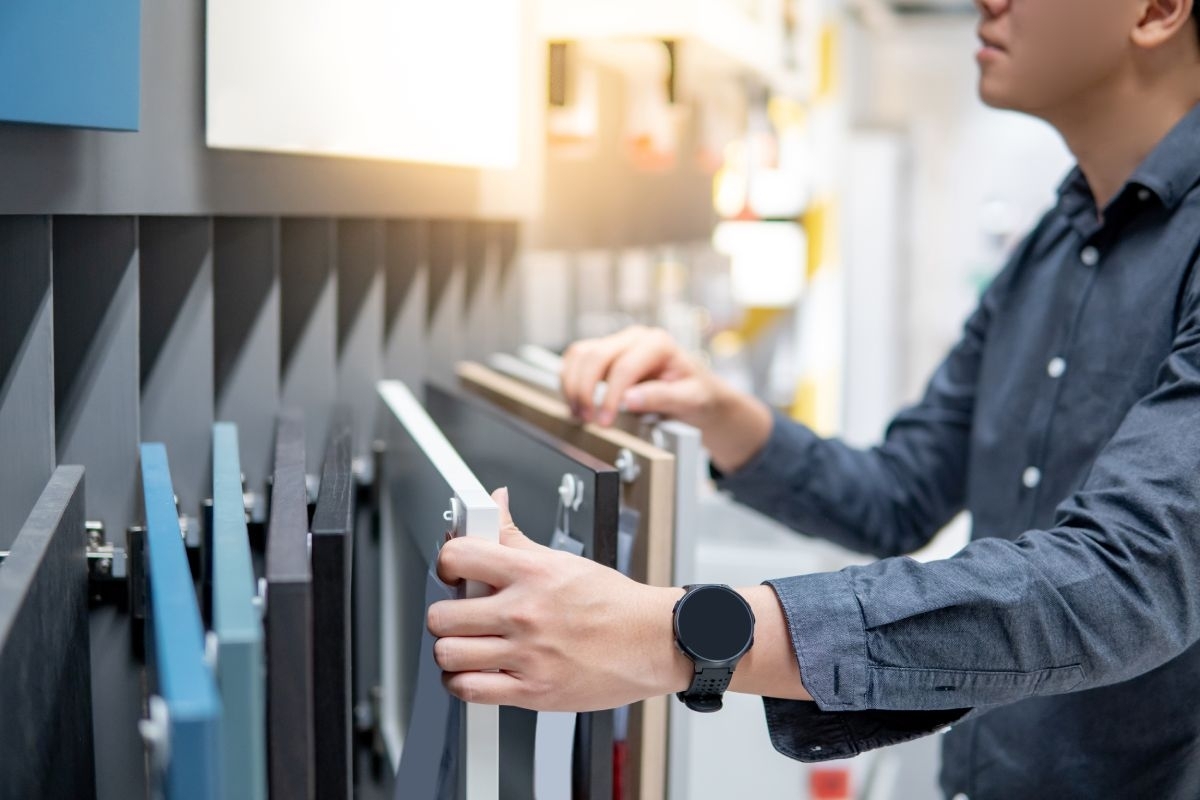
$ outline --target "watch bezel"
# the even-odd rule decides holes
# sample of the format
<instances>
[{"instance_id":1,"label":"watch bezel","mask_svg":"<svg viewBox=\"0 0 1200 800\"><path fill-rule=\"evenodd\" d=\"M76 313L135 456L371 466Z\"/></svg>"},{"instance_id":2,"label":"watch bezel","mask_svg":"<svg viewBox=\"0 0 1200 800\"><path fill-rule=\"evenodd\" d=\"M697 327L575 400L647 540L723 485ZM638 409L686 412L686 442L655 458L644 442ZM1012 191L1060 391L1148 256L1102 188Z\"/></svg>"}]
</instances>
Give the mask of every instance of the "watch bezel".
<instances>
[{"instance_id":1,"label":"watch bezel","mask_svg":"<svg viewBox=\"0 0 1200 800\"><path fill-rule=\"evenodd\" d=\"M673 632L677 647L698 667L721 667L736 664L753 647L756 621L752 608L742 595L727 585L715 584L705 584L692 587L685 587L685 593L676 603L673 614ZM750 634L747 641L736 654L722 660L712 660L696 652L685 642L680 629L680 621L689 601L703 591L717 591L734 597L745 611L749 620Z\"/></svg>"}]
</instances>

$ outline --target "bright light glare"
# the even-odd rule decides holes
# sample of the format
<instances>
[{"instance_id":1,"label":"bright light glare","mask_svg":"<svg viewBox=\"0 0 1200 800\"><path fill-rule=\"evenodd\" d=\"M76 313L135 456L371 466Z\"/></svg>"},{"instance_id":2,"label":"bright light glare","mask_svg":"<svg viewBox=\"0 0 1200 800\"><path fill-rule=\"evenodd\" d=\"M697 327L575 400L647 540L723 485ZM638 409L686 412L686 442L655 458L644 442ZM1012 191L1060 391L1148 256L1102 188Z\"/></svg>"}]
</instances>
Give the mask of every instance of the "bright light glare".
<instances>
[{"instance_id":1,"label":"bright light glare","mask_svg":"<svg viewBox=\"0 0 1200 800\"><path fill-rule=\"evenodd\" d=\"M521 91L522 0L208 0L207 142L212 147L366 157L492 168L515 168L519 159Z\"/></svg>"},{"instance_id":2,"label":"bright light glare","mask_svg":"<svg viewBox=\"0 0 1200 800\"><path fill-rule=\"evenodd\" d=\"M717 224L713 236L713 248L731 258L732 296L742 306L752 308L785 308L793 306L799 299L804 288L807 269L807 238L799 225L789 222L727 221Z\"/></svg>"}]
</instances>

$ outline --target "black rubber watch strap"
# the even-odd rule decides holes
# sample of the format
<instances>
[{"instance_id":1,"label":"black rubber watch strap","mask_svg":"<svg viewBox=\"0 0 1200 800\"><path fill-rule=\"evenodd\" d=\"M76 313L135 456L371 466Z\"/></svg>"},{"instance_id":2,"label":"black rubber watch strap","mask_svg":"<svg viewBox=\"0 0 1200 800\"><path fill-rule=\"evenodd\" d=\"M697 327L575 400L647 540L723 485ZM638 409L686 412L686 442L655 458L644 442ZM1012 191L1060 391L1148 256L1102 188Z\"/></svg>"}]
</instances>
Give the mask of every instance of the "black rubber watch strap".
<instances>
[{"instance_id":1,"label":"black rubber watch strap","mask_svg":"<svg viewBox=\"0 0 1200 800\"><path fill-rule=\"evenodd\" d=\"M692 682L687 691L677 693L677 697L690 709L700 712L714 712L723 708L723 694L727 690L734 671L728 667L696 669Z\"/></svg>"}]
</instances>

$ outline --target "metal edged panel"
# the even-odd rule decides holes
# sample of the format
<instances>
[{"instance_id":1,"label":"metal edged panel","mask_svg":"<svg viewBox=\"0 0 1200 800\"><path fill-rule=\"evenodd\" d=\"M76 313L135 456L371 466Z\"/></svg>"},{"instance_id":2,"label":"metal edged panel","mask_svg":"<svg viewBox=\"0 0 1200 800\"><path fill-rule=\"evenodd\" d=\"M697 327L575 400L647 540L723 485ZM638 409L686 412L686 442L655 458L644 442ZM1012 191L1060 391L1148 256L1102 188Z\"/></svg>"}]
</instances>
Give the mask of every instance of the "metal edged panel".
<instances>
[{"instance_id":1,"label":"metal edged panel","mask_svg":"<svg viewBox=\"0 0 1200 800\"><path fill-rule=\"evenodd\" d=\"M266 797L265 732L265 705L263 671L263 627L251 557L243 494L237 425L222 422L213 425L212 468L213 473L212 546L212 626L216 641L216 677L225 713L221 723L222 791L224 797L243 797L260 800Z\"/></svg>"},{"instance_id":2,"label":"metal edged panel","mask_svg":"<svg viewBox=\"0 0 1200 800\"><path fill-rule=\"evenodd\" d=\"M298 411L283 411L277 418L274 462L266 540L266 613L267 731L268 781L273 796L302 799L315 797L313 758L314 753L313 670L314 652L312 626L313 588L309 557L304 418Z\"/></svg>"},{"instance_id":3,"label":"metal edged panel","mask_svg":"<svg viewBox=\"0 0 1200 800\"><path fill-rule=\"evenodd\" d=\"M0 459L0 549L8 549L40 496L55 466L53 340L51 284L51 218L42 216L0 217L0 452L18 456Z\"/></svg>"},{"instance_id":4,"label":"metal edged panel","mask_svg":"<svg viewBox=\"0 0 1200 800\"><path fill-rule=\"evenodd\" d=\"M384 737L391 762L398 768L396 791L398 797L437 797L442 790L469 800L497 800L499 783L499 711L497 707L460 704L446 693L432 658L432 639L424 624L428 602L455 595L435 579L436 554L446 532L499 541L499 508L405 385L387 380L378 386L387 449L382 472L381 526L382 614L382 712ZM449 785L439 782L438 765L445 759L455 760ZM485 586L468 583L461 591L467 596L480 596L488 591Z\"/></svg>"},{"instance_id":5,"label":"metal edged panel","mask_svg":"<svg viewBox=\"0 0 1200 800\"><path fill-rule=\"evenodd\" d=\"M56 449L58 463L82 464L88 471L85 506L88 518L104 523L108 540L124 547L125 531L137 516L137 468L139 433L138 253L136 220L132 217L54 217L53 222L53 288Z\"/></svg>"},{"instance_id":6,"label":"metal edged panel","mask_svg":"<svg viewBox=\"0 0 1200 800\"><path fill-rule=\"evenodd\" d=\"M151 656L154 692L151 698L151 768L157 774L153 782L169 800L216 800L222 796L221 703L205 654L205 645L200 613L181 535L166 449L162 444L143 444L141 448L141 471L146 519L146 571L149 587L147 651Z\"/></svg>"},{"instance_id":7,"label":"metal edged panel","mask_svg":"<svg viewBox=\"0 0 1200 800\"><path fill-rule=\"evenodd\" d=\"M206 498L210 477L207 473L209 439L214 418L212 221L206 217L143 217L139 219L141 432L143 439L162 442L175 457L174 484L182 513L189 519L187 534L198 533L201 502Z\"/></svg>"},{"instance_id":8,"label":"metal edged panel","mask_svg":"<svg viewBox=\"0 0 1200 800\"><path fill-rule=\"evenodd\" d=\"M352 792L351 733L351 571L353 548L356 485L352 469L354 421L348 408L340 406L334 409L324 454L319 491L311 526L313 671L316 793L323 800L350 797Z\"/></svg>"},{"instance_id":9,"label":"metal edged panel","mask_svg":"<svg viewBox=\"0 0 1200 800\"><path fill-rule=\"evenodd\" d=\"M0 784L0 799L13 800L36 797L93 798L96 794L92 730L87 582L83 503L83 468L71 466L56 469L0 566L0 711L0 752L4 753L4 777Z\"/></svg>"},{"instance_id":10,"label":"metal edged panel","mask_svg":"<svg viewBox=\"0 0 1200 800\"><path fill-rule=\"evenodd\" d=\"M426 404L431 416L480 481L489 487L508 486L512 516L524 533L541 544L554 547L557 533L569 538L580 548L582 556L615 568L619 511L619 475L615 468L480 399L430 384L426 388ZM613 771L613 712L606 711L580 715L578 721L514 708L501 708L501 792L504 797L571 796L578 800L611 800ZM537 741L545 741L546 730L538 730L542 726L555 727L564 739L556 755L564 758L557 764L536 763ZM568 500L562 496L564 485L570 487Z\"/></svg>"}]
</instances>

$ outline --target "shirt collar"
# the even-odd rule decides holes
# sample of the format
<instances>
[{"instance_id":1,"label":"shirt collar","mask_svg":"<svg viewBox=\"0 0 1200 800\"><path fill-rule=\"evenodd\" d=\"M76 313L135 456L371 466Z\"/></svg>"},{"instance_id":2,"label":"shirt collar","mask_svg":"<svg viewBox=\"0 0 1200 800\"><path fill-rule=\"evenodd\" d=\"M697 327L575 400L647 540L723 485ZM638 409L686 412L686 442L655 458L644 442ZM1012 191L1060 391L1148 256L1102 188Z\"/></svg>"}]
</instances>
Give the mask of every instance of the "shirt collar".
<instances>
[{"instance_id":1,"label":"shirt collar","mask_svg":"<svg viewBox=\"0 0 1200 800\"><path fill-rule=\"evenodd\" d=\"M1197 105L1171 130L1134 172L1119 197L1132 186L1142 187L1153 192L1167 209L1172 210L1179 205L1187 194L1200 180L1200 105ZM1085 177L1079 168L1075 167L1061 184L1058 190L1062 210L1071 218L1094 209L1094 198Z\"/></svg>"}]
</instances>

